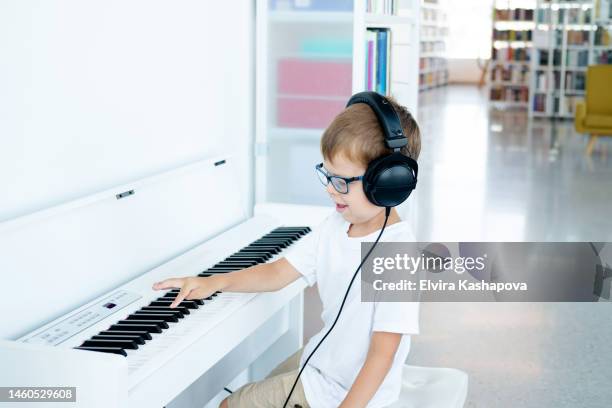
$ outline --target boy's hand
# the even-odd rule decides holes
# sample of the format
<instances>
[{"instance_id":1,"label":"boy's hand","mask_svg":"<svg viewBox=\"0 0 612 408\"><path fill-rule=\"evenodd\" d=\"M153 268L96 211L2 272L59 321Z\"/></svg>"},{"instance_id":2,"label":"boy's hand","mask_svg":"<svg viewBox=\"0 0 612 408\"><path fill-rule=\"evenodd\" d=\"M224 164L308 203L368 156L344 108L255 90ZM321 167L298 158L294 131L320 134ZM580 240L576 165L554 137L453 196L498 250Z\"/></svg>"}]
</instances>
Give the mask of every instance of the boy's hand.
<instances>
[{"instance_id":1,"label":"boy's hand","mask_svg":"<svg viewBox=\"0 0 612 408\"><path fill-rule=\"evenodd\" d=\"M180 291L170 306L170 308L175 308L178 304L184 300L196 299L200 299L208 297L217 291L222 289L219 284L217 279L213 277L185 277L183 278L170 278L153 284L152 289L157 290L176 288L180 288Z\"/></svg>"}]
</instances>

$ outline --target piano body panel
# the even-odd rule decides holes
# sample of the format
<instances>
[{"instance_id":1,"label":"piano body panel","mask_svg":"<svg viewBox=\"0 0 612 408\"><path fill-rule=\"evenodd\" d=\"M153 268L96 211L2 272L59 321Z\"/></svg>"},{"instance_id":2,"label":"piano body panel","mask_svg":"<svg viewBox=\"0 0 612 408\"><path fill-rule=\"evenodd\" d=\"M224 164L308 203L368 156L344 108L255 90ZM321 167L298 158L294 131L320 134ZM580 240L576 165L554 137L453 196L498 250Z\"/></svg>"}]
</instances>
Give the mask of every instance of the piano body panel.
<instances>
[{"instance_id":1,"label":"piano body panel","mask_svg":"<svg viewBox=\"0 0 612 408\"><path fill-rule=\"evenodd\" d=\"M195 381L204 373L209 371L226 356L242 343L244 339L252 335L295 297L300 296L305 284L301 278L278 292L259 293L237 311L233 313L224 321L213 328L209 335L203 336L180 352L174 353L172 359L129 389L130 406L137 407L151 407L151 398L159 402L168 403L185 388L185 384L191 384ZM270 332L265 335L261 335L262 346L270 345L289 329L288 316L286 312L281 320L269 328ZM256 357L244 353L243 367L248 366ZM233 376L227 380L233 379L240 371Z\"/></svg>"},{"instance_id":2,"label":"piano body panel","mask_svg":"<svg viewBox=\"0 0 612 408\"><path fill-rule=\"evenodd\" d=\"M316 221L305 223L301 218L279 222L274 213L260 214L238 223L228 224L224 231L140 275L125 282L102 294L97 294L95 288L85 287L79 288L93 295L87 303L80 302L69 311L61 314L52 321L41 321L37 328L0 343L0 365L20 367L14 371L2 371L0 385L77 386L77 407L85 400L87 407L161 407L164 403L173 408L184 408L194 406L186 401L197 401L203 405L239 374L247 372L249 381L260 379L285 358L302 346L304 280L299 279L280 291L256 294L223 293L211 301L212 310L203 306L200 311L213 310L218 299L238 299L223 314L180 338L136 369L131 369L129 357L71 349L85 340L160 296L164 291L153 291L151 285L157 281L176 276L194 276L279 226L316 225L330 212L329 208L303 206L299 209L302 217L307 216L311 207ZM24 340L43 332L99 303L119 291L126 291L133 295L131 302L66 340L55 346L26 344ZM0 225L0 239L8 239L6 233L25 227L35 227L36 222L24 221L24 225L10 226ZM50 315L56 305L48 301L38 304L30 299L28 305L45 309L43 314ZM61 294L79 289L66 285L54 285ZM92 248L88 254L99 254L89 261L96 261L100 255L100 248ZM55 266L52 262L43 273L53 275ZM132 238L125 245L141 245ZM25 304L17 299L10 299L11 304ZM86 235L84 241L81 248L88 247ZM141 348L152 347L154 340ZM34 243L43 245L48 241L42 240ZM102 252L108 256L108 246ZM282 257L282 253L267 261ZM62 384L52 381L61 379ZM75 211L82 211L78 205Z\"/></svg>"},{"instance_id":3,"label":"piano body panel","mask_svg":"<svg viewBox=\"0 0 612 408\"><path fill-rule=\"evenodd\" d=\"M266 320L247 336L240 335L241 331L235 331L239 336L232 341L235 346L202 374L188 387L170 402L166 404L166 408L202 407L204 402L210 401L219 395L222 399L228 394L222 389L243 373L247 376L239 384L263 378L253 374L253 367L264 370L266 375L279 363L301 346L301 339L296 329L300 324L298 310L302 310L303 300L302 294L298 293L289 303L284 305ZM145 399L136 401L130 393L130 403L137 407L150 405L140 405ZM199 359L198 353L187 358ZM239 385L235 385L233 389L237 389Z\"/></svg>"},{"instance_id":4,"label":"piano body panel","mask_svg":"<svg viewBox=\"0 0 612 408\"><path fill-rule=\"evenodd\" d=\"M232 154L210 158L139 180L18 218L0 223L0 269L5 287L28 288L29 298L37 300L39 307L24 307L18 319L8 314L0 316L0 339L14 339L73 310L93 298L101 296L196 247L249 218L249 203L245 191L237 187L235 180L241 180L249 173L243 169L248 153L240 150ZM13 290L0 297L0 307L4 310L24 301L21 291ZM133 190L132 194L117 200L117 194ZM220 161L226 161L221 165L214 165ZM223 199L211 199L212 195Z\"/></svg>"},{"instance_id":5,"label":"piano body panel","mask_svg":"<svg viewBox=\"0 0 612 408\"><path fill-rule=\"evenodd\" d=\"M34 345L4 340L0 340L0 385L7 387L48 387L52 386L63 387L76 387L76 402L52 403L54 407L93 408L106 408L110 407L129 408L127 404L127 364L125 358L121 356L102 353L93 353L80 350ZM18 407L40 407L41 402L19 402ZM11 406L10 403L0 403L0 407Z\"/></svg>"}]
</instances>

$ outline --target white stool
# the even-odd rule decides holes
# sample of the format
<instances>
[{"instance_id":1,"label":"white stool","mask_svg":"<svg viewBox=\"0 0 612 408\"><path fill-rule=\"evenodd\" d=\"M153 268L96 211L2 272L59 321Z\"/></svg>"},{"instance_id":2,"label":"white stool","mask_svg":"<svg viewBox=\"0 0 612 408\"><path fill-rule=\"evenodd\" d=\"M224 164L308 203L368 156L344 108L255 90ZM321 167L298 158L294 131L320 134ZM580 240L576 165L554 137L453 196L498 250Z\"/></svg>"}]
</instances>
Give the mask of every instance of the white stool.
<instances>
[{"instance_id":1,"label":"white stool","mask_svg":"<svg viewBox=\"0 0 612 408\"><path fill-rule=\"evenodd\" d=\"M399 400L387 408L463 408L466 399L468 387L468 377L466 373L457 369L447 368L435 368L404 365L402 377L402 387Z\"/></svg>"}]
</instances>

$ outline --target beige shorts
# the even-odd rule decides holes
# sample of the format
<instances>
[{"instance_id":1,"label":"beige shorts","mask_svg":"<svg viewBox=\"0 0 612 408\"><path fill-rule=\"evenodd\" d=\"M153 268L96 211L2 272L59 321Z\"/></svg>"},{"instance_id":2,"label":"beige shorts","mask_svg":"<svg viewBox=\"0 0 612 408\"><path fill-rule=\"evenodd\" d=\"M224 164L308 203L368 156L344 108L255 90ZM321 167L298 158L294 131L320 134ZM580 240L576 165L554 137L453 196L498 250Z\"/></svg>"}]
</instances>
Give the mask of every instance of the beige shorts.
<instances>
[{"instance_id":1,"label":"beige shorts","mask_svg":"<svg viewBox=\"0 0 612 408\"><path fill-rule=\"evenodd\" d=\"M264 380L254 383L247 384L234 392L227 400L229 408L282 408L284 402L293 384L298 373L300 359L303 349L299 350L276 367ZM296 385L289 402L287 408L310 408L306 400L301 380Z\"/></svg>"}]
</instances>

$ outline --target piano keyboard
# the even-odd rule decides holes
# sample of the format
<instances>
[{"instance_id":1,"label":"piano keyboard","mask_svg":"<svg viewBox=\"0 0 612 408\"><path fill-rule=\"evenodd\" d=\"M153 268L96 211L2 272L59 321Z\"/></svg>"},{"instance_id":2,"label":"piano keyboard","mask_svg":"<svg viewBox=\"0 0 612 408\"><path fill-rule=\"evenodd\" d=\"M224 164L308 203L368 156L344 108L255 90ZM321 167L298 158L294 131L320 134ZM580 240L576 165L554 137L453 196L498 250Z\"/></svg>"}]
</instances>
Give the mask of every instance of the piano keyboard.
<instances>
[{"instance_id":1,"label":"piano keyboard","mask_svg":"<svg viewBox=\"0 0 612 408\"><path fill-rule=\"evenodd\" d=\"M210 323L221 311L225 314L234 310L250 300L255 295L248 293L231 293L217 292L204 299L184 300L175 308L169 308L180 289L171 289L156 299L82 342L75 349L117 354L128 358L129 373L136 370L143 364L150 360L151 356L168 349L176 341L188 333L191 327ZM308 227L278 227L245 247L197 275L202 277L244 269L271 260L312 230Z\"/></svg>"}]
</instances>

